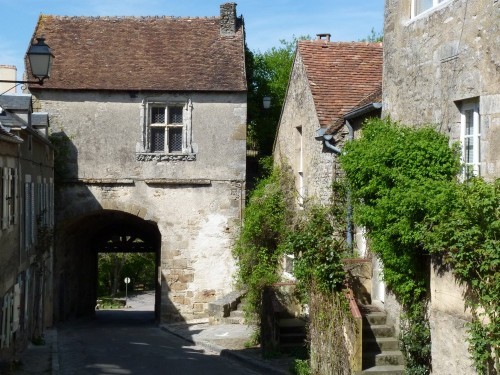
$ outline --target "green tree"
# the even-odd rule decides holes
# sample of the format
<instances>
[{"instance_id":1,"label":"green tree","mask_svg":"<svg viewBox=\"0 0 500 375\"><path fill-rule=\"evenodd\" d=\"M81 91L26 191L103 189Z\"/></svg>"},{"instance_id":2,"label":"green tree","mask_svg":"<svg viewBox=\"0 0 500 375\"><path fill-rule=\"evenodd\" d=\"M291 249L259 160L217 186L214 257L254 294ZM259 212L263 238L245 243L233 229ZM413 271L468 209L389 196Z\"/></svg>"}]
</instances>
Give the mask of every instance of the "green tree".
<instances>
[{"instance_id":1,"label":"green tree","mask_svg":"<svg viewBox=\"0 0 500 375\"><path fill-rule=\"evenodd\" d=\"M297 41L309 39L308 35L300 37L293 37L291 41L280 40L280 46L272 48L264 52L246 50L248 97L248 137L249 147L258 150L262 156L271 155L277 126L285 98L289 78L294 58ZM263 109L263 99L266 95L271 98L271 105L269 109Z\"/></svg>"},{"instance_id":2,"label":"green tree","mask_svg":"<svg viewBox=\"0 0 500 375\"><path fill-rule=\"evenodd\" d=\"M359 41L363 42L374 43L379 42L383 42L383 33L381 32L376 32L374 28L372 28L370 35L369 35L365 38L360 39Z\"/></svg>"},{"instance_id":3,"label":"green tree","mask_svg":"<svg viewBox=\"0 0 500 375\"><path fill-rule=\"evenodd\" d=\"M115 296L117 291L123 289L123 281L125 277L131 277L131 282L130 289L133 290L138 284L142 284L146 289L154 289L155 261L156 254L152 253L98 253L98 295L104 295Z\"/></svg>"}]
</instances>

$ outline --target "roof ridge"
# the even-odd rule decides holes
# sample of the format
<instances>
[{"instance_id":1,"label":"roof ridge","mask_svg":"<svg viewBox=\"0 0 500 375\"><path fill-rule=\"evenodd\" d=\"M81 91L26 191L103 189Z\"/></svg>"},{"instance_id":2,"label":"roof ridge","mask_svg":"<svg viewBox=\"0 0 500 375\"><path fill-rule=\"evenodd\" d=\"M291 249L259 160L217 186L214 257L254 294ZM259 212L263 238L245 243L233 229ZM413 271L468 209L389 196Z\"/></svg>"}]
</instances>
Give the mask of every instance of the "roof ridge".
<instances>
[{"instance_id":1,"label":"roof ridge","mask_svg":"<svg viewBox=\"0 0 500 375\"><path fill-rule=\"evenodd\" d=\"M166 19L183 20L202 19L211 20L220 19L220 16L182 16L160 15L134 16L129 15L115 16L80 16L44 14L40 14L41 17L50 17L61 20L67 19L68 20L74 20L78 19L87 20L131 20L154 19Z\"/></svg>"}]
</instances>

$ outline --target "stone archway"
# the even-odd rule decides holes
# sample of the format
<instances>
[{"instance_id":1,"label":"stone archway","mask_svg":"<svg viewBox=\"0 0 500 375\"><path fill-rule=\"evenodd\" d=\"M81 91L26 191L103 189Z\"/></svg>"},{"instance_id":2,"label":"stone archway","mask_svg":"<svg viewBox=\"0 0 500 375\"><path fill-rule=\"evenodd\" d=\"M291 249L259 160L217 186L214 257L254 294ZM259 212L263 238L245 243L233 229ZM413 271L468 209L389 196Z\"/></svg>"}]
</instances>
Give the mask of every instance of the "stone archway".
<instances>
[{"instance_id":1,"label":"stone archway","mask_svg":"<svg viewBox=\"0 0 500 375\"><path fill-rule=\"evenodd\" d=\"M158 267L160 259L161 236L156 223L125 212L114 210L101 210L61 223L58 228L56 235L56 259L54 273L55 294L54 299L54 311L56 320L64 320L73 316L85 316L94 314L97 293L97 252L151 252L156 254L156 282L155 317L159 319L161 291L158 279Z\"/></svg>"}]
</instances>

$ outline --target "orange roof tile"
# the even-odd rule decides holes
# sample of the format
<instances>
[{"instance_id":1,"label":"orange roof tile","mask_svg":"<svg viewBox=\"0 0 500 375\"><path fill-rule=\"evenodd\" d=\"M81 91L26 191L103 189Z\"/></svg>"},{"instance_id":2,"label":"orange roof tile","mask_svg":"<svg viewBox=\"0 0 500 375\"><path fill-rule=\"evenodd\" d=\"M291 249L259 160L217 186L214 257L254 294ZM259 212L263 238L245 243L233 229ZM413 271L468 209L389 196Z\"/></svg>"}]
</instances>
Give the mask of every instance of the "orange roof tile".
<instances>
[{"instance_id":1,"label":"orange roof tile","mask_svg":"<svg viewBox=\"0 0 500 375\"><path fill-rule=\"evenodd\" d=\"M329 42L322 40L315 41L298 41L298 51L304 64L307 76L314 101L319 122L322 127L330 126L335 120L340 118L362 100L379 88L382 80L382 43L352 42Z\"/></svg>"}]
</instances>

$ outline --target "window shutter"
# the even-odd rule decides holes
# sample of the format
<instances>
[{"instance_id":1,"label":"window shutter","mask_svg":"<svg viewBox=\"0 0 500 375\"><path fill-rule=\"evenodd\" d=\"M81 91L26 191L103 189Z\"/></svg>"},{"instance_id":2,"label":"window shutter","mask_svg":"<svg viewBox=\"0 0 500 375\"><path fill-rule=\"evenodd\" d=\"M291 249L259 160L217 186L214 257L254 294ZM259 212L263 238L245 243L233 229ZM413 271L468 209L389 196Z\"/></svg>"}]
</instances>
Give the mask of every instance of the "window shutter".
<instances>
[{"instance_id":1,"label":"window shutter","mask_svg":"<svg viewBox=\"0 0 500 375\"><path fill-rule=\"evenodd\" d=\"M19 283L16 283L14 287L13 311L12 326L12 332L16 332L19 328L20 313L21 303L21 291Z\"/></svg>"},{"instance_id":2,"label":"window shutter","mask_svg":"<svg viewBox=\"0 0 500 375\"><path fill-rule=\"evenodd\" d=\"M34 244L35 242L36 219L35 212L35 184L33 181L31 184L31 210L30 214L31 220L31 244Z\"/></svg>"},{"instance_id":3,"label":"window shutter","mask_svg":"<svg viewBox=\"0 0 500 375\"><path fill-rule=\"evenodd\" d=\"M19 215L19 200L18 171L17 169L12 169L12 174L13 182L12 180L13 188L12 209L13 219L12 221L14 225L17 225L19 220L18 221Z\"/></svg>"},{"instance_id":4,"label":"window shutter","mask_svg":"<svg viewBox=\"0 0 500 375\"><path fill-rule=\"evenodd\" d=\"M3 168L2 179L2 198L1 196L2 202L2 215L1 219L2 225L2 229L6 229L8 226L9 221L8 218L8 209L9 205L7 200L9 191L9 168L5 167Z\"/></svg>"}]
</instances>

